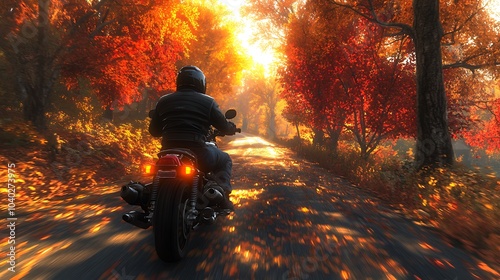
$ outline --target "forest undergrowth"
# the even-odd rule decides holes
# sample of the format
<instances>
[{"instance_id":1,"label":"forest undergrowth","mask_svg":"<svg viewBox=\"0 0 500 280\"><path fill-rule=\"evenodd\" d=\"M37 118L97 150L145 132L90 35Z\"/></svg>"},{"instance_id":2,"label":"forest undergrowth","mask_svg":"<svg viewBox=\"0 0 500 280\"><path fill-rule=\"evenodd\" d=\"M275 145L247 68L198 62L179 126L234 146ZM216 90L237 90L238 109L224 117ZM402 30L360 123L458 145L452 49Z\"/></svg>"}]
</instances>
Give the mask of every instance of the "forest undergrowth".
<instances>
[{"instance_id":1,"label":"forest undergrowth","mask_svg":"<svg viewBox=\"0 0 500 280\"><path fill-rule=\"evenodd\" d=\"M33 126L27 123L17 113L12 113L2 120L0 128L0 160L6 164L16 165L10 170L15 174L16 190L16 205L22 213L24 205L28 209L34 205L49 203L53 200L62 200L69 196L74 196L90 188L94 188L105 185L116 185L117 193L121 183L135 179L139 175L141 162L152 158L159 149L159 141L148 135L146 120L139 120L118 124L102 120L97 122L93 120L85 121L84 119L76 120L62 113L49 116L49 132L42 133L36 132ZM8 178L7 168L1 168L0 173L0 178Z\"/></svg>"},{"instance_id":2,"label":"forest undergrowth","mask_svg":"<svg viewBox=\"0 0 500 280\"><path fill-rule=\"evenodd\" d=\"M335 154L325 148L304 144L297 145L296 141L280 141L284 144L296 151L298 155L317 163L334 173L347 179L360 188L374 195L393 207L399 210L418 224L435 228L441 231L451 244L461 247L485 260L498 271L500 266L500 182L493 172L488 172L483 168L469 168L459 163L452 167L416 171L411 161L402 159L393 153L385 154L381 152L366 160L361 159L354 147L345 144L339 148L339 152Z\"/></svg>"}]
</instances>

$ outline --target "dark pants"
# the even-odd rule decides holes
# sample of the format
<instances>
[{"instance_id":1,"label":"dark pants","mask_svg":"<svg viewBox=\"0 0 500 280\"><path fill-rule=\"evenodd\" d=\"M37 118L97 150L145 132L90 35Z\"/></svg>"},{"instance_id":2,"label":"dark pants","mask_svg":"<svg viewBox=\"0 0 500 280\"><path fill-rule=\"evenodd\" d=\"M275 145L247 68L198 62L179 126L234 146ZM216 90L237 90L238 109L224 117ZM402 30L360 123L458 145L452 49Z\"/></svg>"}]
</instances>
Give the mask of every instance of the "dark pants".
<instances>
[{"instance_id":1,"label":"dark pants","mask_svg":"<svg viewBox=\"0 0 500 280\"><path fill-rule=\"evenodd\" d=\"M215 180L228 194L233 190L230 182L232 169L232 161L229 155L213 145L199 144L189 145L185 142L180 143L169 143L163 147L163 149L176 148L185 148L189 149L196 154L200 170L206 173L212 172L212 176L211 179Z\"/></svg>"}]
</instances>

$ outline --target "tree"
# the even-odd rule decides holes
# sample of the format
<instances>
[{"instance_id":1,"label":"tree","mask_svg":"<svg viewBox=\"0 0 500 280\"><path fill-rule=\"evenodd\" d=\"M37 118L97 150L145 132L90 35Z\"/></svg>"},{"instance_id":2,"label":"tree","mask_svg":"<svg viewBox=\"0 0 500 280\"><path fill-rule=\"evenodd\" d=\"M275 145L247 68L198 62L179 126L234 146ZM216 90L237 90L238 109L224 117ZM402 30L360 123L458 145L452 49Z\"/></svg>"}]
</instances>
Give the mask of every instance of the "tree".
<instances>
[{"instance_id":1,"label":"tree","mask_svg":"<svg viewBox=\"0 0 500 280\"><path fill-rule=\"evenodd\" d=\"M277 113L276 115L279 99L280 85L277 80L271 78L265 77L263 67L257 67L251 71L253 74L247 76L244 80L244 96L247 101L246 106L254 108L253 112L257 112L263 111L265 132L267 137L272 140L276 138L277 130Z\"/></svg>"},{"instance_id":2,"label":"tree","mask_svg":"<svg viewBox=\"0 0 500 280\"><path fill-rule=\"evenodd\" d=\"M394 35L399 36L409 36L413 41L415 46L417 85L417 151L415 160L418 167L442 165L449 165L453 163L454 159L447 115L447 105L443 77L443 65L441 49L441 43L445 34L454 38L459 38L458 33L474 18L480 16L482 8L478 5L474 8L466 7L459 7L463 11L470 11L469 16L453 22L454 27L449 33L444 31L440 18L440 8L438 0L428 0L424 1L414 0L411 8L403 1L381 1L364 0L360 1L347 1L343 2L331 1L336 5L343 7L382 26L398 30ZM477 55L460 62L455 66L463 65L464 62L472 62ZM454 4L450 1L446 1L447 6L454 6L448 9L457 9L458 5ZM486 65L499 65L490 59ZM413 24L407 23L413 15Z\"/></svg>"},{"instance_id":3,"label":"tree","mask_svg":"<svg viewBox=\"0 0 500 280\"><path fill-rule=\"evenodd\" d=\"M282 97L288 102L285 112L286 116L296 127L298 132L298 123L304 123L314 131L313 143L318 145L322 145L325 129L329 135L331 148L335 152L346 115L341 103L343 92L339 87L339 80L335 78L339 57L344 52L334 43L338 41L331 31L323 28L324 22L320 21L314 10L307 6L301 8L292 18L287 28L287 36L283 51L286 58L285 66L280 71L281 82L284 88ZM334 21L333 26L345 20L334 17L328 19Z\"/></svg>"},{"instance_id":4,"label":"tree","mask_svg":"<svg viewBox=\"0 0 500 280\"><path fill-rule=\"evenodd\" d=\"M251 0L246 2L243 8L244 12L257 22L260 30L259 34L263 39L267 39L267 42L280 42L284 39L286 26L289 22L290 16L296 12L298 0Z\"/></svg>"},{"instance_id":5,"label":"tree","mask_svg":"<svg viewBox=\"0 0 500 280\"><path fill-rule=\"evenodd\" d=\"M414 101L415 97L415 83L412 71L414 64L411 57L401 55L401 50L390 59L379 53L382 42L381 32L373 32L374 36L364 36L363 41L350 42L356 49L351 51L350 61L346 62L348 66L351 79L345 79L353 84L350 100L352 104L346 124L347 129L353 134L359 146L361 157L366 158L375 151L383 140L416 135L412 125L415 119ZM401 41L401 48L405 47L406 41Z\"/></svg>"},{"instance_id":6,"label":"tree","mask_svg":"<svg viewBox=\"0 0 500 280\"><path fill-rule=\"evenodd\" d=\"M240 26L230 16L228 9L217 1L209 0L203 1L193 1L189 4L196 12L195 23L192 27L193 38L189 41L190 47L183 57L176 65L181 66L190 64L198 66L204 73L207 79L207 93L216 98L222 107L227 100L229 96L234 94L236 85L240 82L242 70L246 68L249 62L240 50L241 46L236 38L236 34Z\"/></svg>"},{"instance_id":7,"label":"tree","mask_svg":"<svg viewBox=\"0 0 500 280\"><path fill-rule=\"evenodd\" d=\"M303 93L312 113L310 122L315 133L325 130L330 138L330 148L335 151L342 130L351 134L359 145L361 156L366 159L378 146L382 140L414 134L410 124L414 118L413 102L414 80L412 72L412 57L401 55L401 48L407 48L407 41L400 41L400 48L388 57L387 50L383 48L385 42L381 28L362 19L347 20L340 9L334 9L327 12L317 13L317 6L307 6L299 11L296 18L290 23L288 40L286 46L287 67L283 74L285 90ZM293 101L293 97L287 101Z\"/></svg>"},{"instance_id":8,"label":"tree","mask_svg":"<svg viewBox=\"0 0 500 280\"><path fill-rule=\"evenodd\" d=\"M44 115L49 95L55 79L57 75L56 71L51 71L57 49L51 46L55 43L51 39L51 29L49 13L50 1L2 1L1 6L2 13L1 18L0 36L6 40L0 40L0 47L13 71L13 76L11 80L15 81L19 98L23 100L23 107L24 117L33 123L37 128L42 129L45 127L45 120Z\"/></svg>"},{"instance_id":9,"label":"tree","mask_svg":"<svg viewBox=\"0 0 500 280\"><path fill-rule=\"evenodd\" d=\"M70 1L49 0L43 1L23 0L25 1L3 1L1 5L2 9L0 35L8 40L1 41L0 47L14 70L12 80L16 82L17 94L21 98L25 118L33 123L38 130L46 130L45 113L49 104L54 85L62 80L70 88L77 88L80 79L88 80L104 106L109 107L113 102L120 106L142 98L140 87L162 90L172 88L175 78L175 63L187 48L182 42L189 34L190 12L182 10L182 5L170 1L162 2L111 1L107 0L93 1L76 0Z\"/></svg>"},{"instance_id":10,"label":"tree","mask_svg":"<svg viewBox=\"0 0 500 280\"><path fill-rule=\"evenodd\" d=\"M286 87L285 86L280 95L286 102L286 105L282 113L285 119L289 121L295 127L296 131L296 136L299 141L301 138L300 129L300 125L305 125L309 124L309 117L307 117L311 115L311 109L307 107L309 105L302 94L293 91Z\"/></svg>"},{"instance_id":11,"label":"tree","mask_svg":"<svg viewBox=\"0 0 500 280\"><path fill-rule=\"evenodd\" d=\"M469 125L461 134L468 144L475 147L483 149L490 153L498 152L500 149L500 98L498 98L498 94L500 91L500 80L489 78L478 79L476 76L475 87L470 89L482 93L477 99L468 101L471 105L466 112L473 120L473 125ZM462 82L470 82L470 79Z\"/></svg>"},{"instance_id":12,"label":"tree","mask_svg":"<svg viewBox=\"0 0 500 280\"><path fill-rule=\"evenodd\" d=\"M100 32L93 32L92 36L87 35L88 31L75 38L72 45L72 52L65 56L62 74L68 88L78 88L81 78L89 81L91 87L105 108L114 109L145 99L157 100L161 92L175 90L175 79L177 70L175 64L187 48L187 40L193 38L190 28L194 21L190 17L192 10L187 9L183 6L167 2L163 2L153 5L143 6L130 4L117 7L110 7L100 21L109 22ZM80 14L76 14L71 17L80 18Z\"/></svg>"}]
</instances>

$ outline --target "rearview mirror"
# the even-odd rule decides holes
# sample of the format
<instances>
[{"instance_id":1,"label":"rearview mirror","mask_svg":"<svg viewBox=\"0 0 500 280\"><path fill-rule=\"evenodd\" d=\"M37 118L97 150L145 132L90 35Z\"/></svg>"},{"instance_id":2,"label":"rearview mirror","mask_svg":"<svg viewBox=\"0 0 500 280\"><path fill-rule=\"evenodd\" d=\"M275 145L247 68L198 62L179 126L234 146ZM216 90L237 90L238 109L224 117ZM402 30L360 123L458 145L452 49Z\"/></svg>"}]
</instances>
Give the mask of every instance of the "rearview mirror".
<instances>
[{"instance_id":1,"label":"rearview mirror","mask_svg":"<svg viewBox=\"0 0 500 280\"><path fill-rule=\"evenodd\" d=\"M155 113L155 109L151 109L153 110L150 110L148 116L150 117L148 118L153 118L153 116Z\"/></svg>"},{"instance_id":2,"label":"rearview mirror","mask_svg":"<svg viewBox=\"0 0 500 280\"><path fill-rule=\"evenodd\" d=\"M231 109L227 111L226 111L225 115L226 119L231 119L235 118L237 114L236 110L232 109Z\"/></svg>"}]
</instances>

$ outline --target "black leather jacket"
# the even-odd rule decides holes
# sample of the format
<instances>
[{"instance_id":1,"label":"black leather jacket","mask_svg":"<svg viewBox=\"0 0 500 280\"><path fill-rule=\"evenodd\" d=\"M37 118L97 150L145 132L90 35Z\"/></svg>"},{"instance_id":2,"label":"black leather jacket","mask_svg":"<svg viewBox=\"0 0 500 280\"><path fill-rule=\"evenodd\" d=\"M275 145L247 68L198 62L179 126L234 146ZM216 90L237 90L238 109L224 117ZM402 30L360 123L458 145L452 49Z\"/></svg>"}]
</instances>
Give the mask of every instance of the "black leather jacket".
<instances>
[{"instance_id":1,"label":"black leather jacket","mask_svg":"<svg viewBox=\"0 0 500 280\"><path fill-rule=\"evenodd\" d=\"M185 141L199 143L203 143L211 125L226 134L234 134L236 129L235 125L227 120L218 105L212 97L192 90L183 90L162 96L158 101L149 126L149 131L151 135L156 137L163 136L162 143L164 147L171 143L177 143Z\"/></svg>"}]
</instances>

